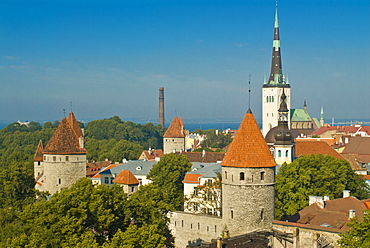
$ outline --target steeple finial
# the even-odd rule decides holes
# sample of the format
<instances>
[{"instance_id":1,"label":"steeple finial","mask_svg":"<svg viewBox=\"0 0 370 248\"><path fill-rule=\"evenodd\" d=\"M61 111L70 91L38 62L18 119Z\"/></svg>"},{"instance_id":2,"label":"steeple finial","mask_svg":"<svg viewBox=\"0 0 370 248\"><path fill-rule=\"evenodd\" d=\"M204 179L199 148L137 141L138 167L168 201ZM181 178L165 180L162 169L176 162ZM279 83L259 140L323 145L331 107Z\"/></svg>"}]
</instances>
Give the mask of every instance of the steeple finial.
<instances>
[{"instance_id":1,"label":"steeple finial","mask_svg":"<svg viewBox=\"0 0 370 248\"><path fill-rule=\"evenodd\" d=\"M304 102L303 107L305 111L307 108L306 98L305 100L304 98Z\"/></svg>"}]
</instances>

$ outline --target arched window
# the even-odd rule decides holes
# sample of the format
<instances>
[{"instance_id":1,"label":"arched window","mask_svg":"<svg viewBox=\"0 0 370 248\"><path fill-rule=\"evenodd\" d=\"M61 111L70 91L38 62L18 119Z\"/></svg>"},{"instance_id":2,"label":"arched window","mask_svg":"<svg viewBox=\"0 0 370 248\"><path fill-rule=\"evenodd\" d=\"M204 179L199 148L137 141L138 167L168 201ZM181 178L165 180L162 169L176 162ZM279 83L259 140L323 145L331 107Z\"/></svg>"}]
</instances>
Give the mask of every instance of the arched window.
<instances>
[{"instance_id":1,"label":"arched window","mask_svg":"<svg viewBox=\"0 0 370 248\"><path fill-rule=\"evenodd\" d=\"M266 96L266 102L269 102L268 96Z\"/></svg>"},{"instance_id":2,"label":"arched window","mask_svg":"<svg viewBox=\"0 0 370 248\"><path fill-rule=\"evenodd\" d=\"M245 180L245 176L244 172L240 172L240 180Z\"/></svg>"},{"instance_id":3,"label":"arched window","mask_svg":"<svg viewBox=\"0 0 370 248\"><path fill-rule=\"evenodd\" d=\"M274 96L272 96L272 100L270 101L274 102Z\"/></svg>"},{"instance_id":4,"label":"arched window","mask_svg":"<svg viewBox=\"0 0 370 248\"><path fill-rule=\"evenodd\" d=\"M260 175L260 180L265 180L265 172L261 172Z\"/></svg>"},{"instance_id":5,"label":"arched window","mask_svg":"<svg viewBox=\"0 0 370 248\"><path fill-rule=\"evenodd\" d=\"M286 150L286 154L285 157L289 157L289 152L290 151Z\"/></svg>"},{"instance_id":6,"label":"arched window","mask_svg":"<svg viewBox=\"0 0 370 248\"><path fill-rule=\"evenodd\" d=\"M278 150L278 157L281 157L282 153L281 155L281 150Z\"/></svg>"}]
</instances>

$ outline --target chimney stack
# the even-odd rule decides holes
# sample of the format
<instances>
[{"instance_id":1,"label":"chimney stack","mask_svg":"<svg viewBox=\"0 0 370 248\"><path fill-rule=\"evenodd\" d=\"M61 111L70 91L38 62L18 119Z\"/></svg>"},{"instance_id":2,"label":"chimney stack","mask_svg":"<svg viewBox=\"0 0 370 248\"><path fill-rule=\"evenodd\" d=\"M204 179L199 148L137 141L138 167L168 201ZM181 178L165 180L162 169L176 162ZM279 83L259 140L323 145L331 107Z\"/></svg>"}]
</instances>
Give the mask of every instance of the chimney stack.
<instances>
[{"instance_id":1,"label":"chimney stack","mask_svg":"<svg viewBox=\"0 0 370 248\"><path fill-rule=\"evenodd\" d=\"M343 198L349 197L350 195L350 190L343 190Z\"/></svg>"},{"instance_id":2,"label":"chimney stack","mask_svg":"<svg viewBox=\"0 0 370 248\"><path fill-rule=\"evenodd\" d=\"M162 126L163 128L165 123L164 122L164 87L160 87L159 90L159 119L158 124Z\"/></svg>"}]
</instances>

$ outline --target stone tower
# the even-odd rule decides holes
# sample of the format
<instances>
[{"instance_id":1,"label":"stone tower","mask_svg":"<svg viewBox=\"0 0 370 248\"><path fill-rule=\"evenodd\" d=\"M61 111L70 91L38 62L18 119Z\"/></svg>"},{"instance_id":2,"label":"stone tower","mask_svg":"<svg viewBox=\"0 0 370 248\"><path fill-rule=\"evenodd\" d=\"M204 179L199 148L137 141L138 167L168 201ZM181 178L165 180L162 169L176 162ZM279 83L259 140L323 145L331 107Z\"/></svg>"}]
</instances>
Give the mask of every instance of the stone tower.
<instances>
[{"instance_id":1,"label":"stone tower","mask_svg":"<svg viewBox=\"0 0 370 248\"><path fill-rule=\"evenodd\" d=\"M181 117L179 120L179 118L175 116L167 130L163 136L163 150L164 154L175 152L185 151L185 138L187 134Z\"/></svg>"},{"instance_id":2,"label":"stone tower","mask_svg":"<svg viewBox=\"0 0 370 248\"><path fill-rule=\"evenodd\" d=\"M262 88L262 122L263 136L267 136L266 135L270 129L278 125L278 111L280 102L279 101L282 95L283 89L285 89L286 99L287 108L290 109L290 86L288 82L284 78L282 70L281 56L280 43L279 31L278 14L278 9L276 5L273 46L271 68L270 76L267 82L266 78ZM290 127L290 121L288 118L288 124Z\"/></svg>"},{"instance_id":3,"label":"stone tower","mask_svg":"<svg viewBox=\"0 0 370 248\"><path fill-rule=\"evenodd\" d=\"M69 187L79 179L86 176L86 150L84 147L84 140L82 132L72 111L67 118L63 119L44 149L42 147L42 143L40 142L34 158L34 166L36 185L36 189L43 191L47 191L51 194L58 192L64 188Z\"/></svg>"},{"instance_id":4,"label":"stone tower","mask_svg":"<svg viewBox=\"0 0 370 248\"><path fill-rule=\"evenodd\" d=\"M253 114L248 110L229 149L224 158L222 164L222 219L224 228L228 230L231 237L243 234L260 229L271 228L274 217L275 168L276 164L262 135Z\"/></svg>"},{"instance_id":5,"label":"stone tower","mask_svg":"<svg viewBox=\"0 0 370 248\"><path fill-rule=\"evenodd\" d=\"M279 113L278 123L278 127L274 135L275 140L274 149L275 149L274 154L275 160L277 164L290 163L292 162L294 155L294 145L292 140L293 138L292 134L289 129L288 122L289 110L286 103L286 97L284 91L281 96L280 107L278 111Z\"/></svg>"}]
</instances>

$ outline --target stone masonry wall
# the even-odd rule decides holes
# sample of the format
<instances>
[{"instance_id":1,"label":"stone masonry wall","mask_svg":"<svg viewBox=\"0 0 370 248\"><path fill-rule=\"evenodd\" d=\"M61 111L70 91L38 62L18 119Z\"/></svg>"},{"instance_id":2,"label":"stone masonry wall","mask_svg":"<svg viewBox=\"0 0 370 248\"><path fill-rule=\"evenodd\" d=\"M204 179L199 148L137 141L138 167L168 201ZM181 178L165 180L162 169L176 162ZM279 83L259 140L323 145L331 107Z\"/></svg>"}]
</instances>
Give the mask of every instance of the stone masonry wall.
<instances>
[{"instance_id":1,"label":"stone masonry wall","mask_svg":"<svg viewBox=\"0 0 370 248\"><path fill-rule=\"evenodd\" d=\"M48 191L49 193L53 194L60 191L61 189L69 187L79 179L85 177L86 177L86 155L60 155L46 154L44 156L44 160L43 164L44 168L43 185L44 191Z\"/></svg>"},{"instance_id":2,"label":"stone masonry wall","mask_svg":"<svg viewBox=\"0 0 370 248\"><path fill-rule=\"evenodd\" d=\"M282 232L289 234L293 234L293 243L287 242L283 240L280 241L275 237L273 241L273 248L292 248L321 247L328 247L337 248L339 247L336 241L339 239L339 233L332 232L321 230L317 230L286 225L273 224L273 229ZM319 244L322 243L322 246Z\"/></svg>"},{"instance_id":3,"label":"stone masonry wall","mask_svg":"<svg viewBox=\"0 0 370 248\"><path fill-rule=\"evenodd\" d=\"M164 154L173 153L174 151L179 152L180 150L184 151L185 149L185 138L163 138L163 140Z\"/></svg>"},{"instance_id":4,"label":"stone masonry wall","mask_svg":"<svg viewBox=\"0 0 370 248\"><path fill-rule=\"evenodd\" d=\"M227 228L231 237L247 233L255 230L271 228L274 217L274 184L275 172L274 167L270 168L245 168L223 167L222 196L222 209L223 223ZM240 173L244 173L243 178Z\"/></svg>"},{"instance_id":5,"label":"stone masonry wall","mask_svg":"<svg viewBox=\"0 0 370 248\"><path fill-rule=\"evenodd\" d=\"M175 246L179 248L185 248L189 241L193 241L199 238L205 241L210 241L219 237L220 237L223 229L221 217L199 214L194 214L182 212L172 212L171 215L170 228L175 239Z\"/></svg>"}]
</instances>

